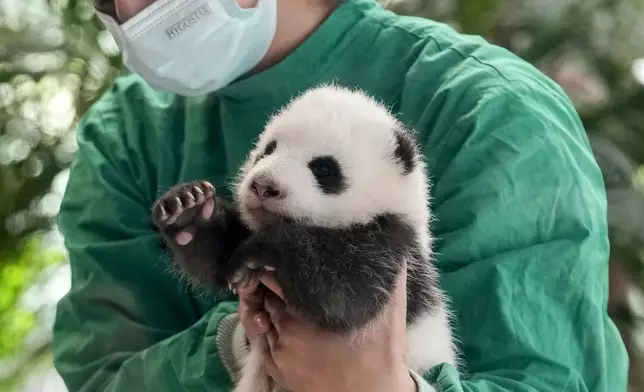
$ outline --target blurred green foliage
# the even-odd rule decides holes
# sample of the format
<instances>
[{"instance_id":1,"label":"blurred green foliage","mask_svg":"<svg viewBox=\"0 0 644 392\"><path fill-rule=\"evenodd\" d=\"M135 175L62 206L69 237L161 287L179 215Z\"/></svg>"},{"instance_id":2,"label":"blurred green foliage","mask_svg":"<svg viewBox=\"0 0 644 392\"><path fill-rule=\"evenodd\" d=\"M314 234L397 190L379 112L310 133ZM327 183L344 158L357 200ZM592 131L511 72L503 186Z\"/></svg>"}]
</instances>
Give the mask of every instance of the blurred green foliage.
<instances>
[{"instance_id":1,"label":"blurred green foliage","mask_svg":"<svg viewBox=\"0 0 644 392\"><path fill-rule=\"evenodd\" d=\"M0 333L0 391L10 391L41 362L47 362L49 351L49 331L55 299L46 296L60 296L60 291L51 294L46 288L57 265L65 265L65 255L54 235L56 215L64 187L66 171L75 153L75 136L73 130L76 121L108 86L120 69L120 57L110 37L95 18L90 1L58 0L0 0L0 201Z\"/></svg>"},{"instance_id":2,"label":"blurred green foliage","mask_svg":"<svg viewBox=\"0 0 644 392\"><path fill-rule=\"evenodd\" d=\"M119 54L112 40L94 15L90 0L0 0L0 391L14 390L24 376L30 374L37 363L49 364L49 328L52 318L52 307L60 293L60 284L52 290L50 282L65 268L65 255L55 234L55 219L64 187L68 168L76 149L74 127L79 118L122 70ZM633 390L644 391L643 369L637 342L644 307L636 302L644 284L644 164L644 62L635 63L636 58L644 58L644 0L380 0L397 13L427 17L446 22L461 32L480 35L528 60L562 85L573 100L592 139L594 151L604 171L608 192L612 250L610 311L629 346Z\"/></svg>"}]
</instances>

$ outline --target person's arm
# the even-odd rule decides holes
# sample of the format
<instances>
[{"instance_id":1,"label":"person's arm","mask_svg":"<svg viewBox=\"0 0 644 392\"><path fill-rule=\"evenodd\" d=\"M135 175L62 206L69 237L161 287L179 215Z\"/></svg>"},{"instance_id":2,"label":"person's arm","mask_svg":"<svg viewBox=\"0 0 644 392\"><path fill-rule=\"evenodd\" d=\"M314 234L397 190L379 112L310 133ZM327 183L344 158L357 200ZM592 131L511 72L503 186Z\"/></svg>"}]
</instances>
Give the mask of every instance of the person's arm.
<instances>
[{"instance_id":1,"label":"person's arm","mask_svg":"<svg viewBox=\"0 0 644 392\"><path fill-rule=\"evenodd\" d=\"M189 292L168 272L169 266L162 256L157 233L153 231L150 219L150 197L136 163L140 158L133 152L126 135L120 106L110 98L104 98L90 110L77 128L78 152L70 172L69 181L60 212L59 225L69 252L72 274L71 292L59 302L54 329L53 352L55 366L70 391L79 392L135 391L174 392L224 391L230 389L229 377L218 353L216 342L216 330L222 318L237 309L236 304L228 302L220 303L203 316Z\"/></svg>"},{"instance_id":2,"label":"person's arm","mask_svg":"<svg viewBox=\"0 0 644 392\"><path fill-rule=\"evenodd\" d=\"M552 392L577 391L614 392L626 386L627 358L618 333L607 313L608 245L605 195L600 171L592 155L582 126L571 104L556 90L517 83L489 90L449 131L433 137L440 138L439 148L425 151L437 172L433 188L434 230L437 237L437 261L443 273L441 283L448 293L455 316L455 334L463 351L466 369L461 375L451 365L443 364L424 375L425 380L445 392ZM419 390L423 391L429 385L421 383Z\"/></svg>"}]
</instances>

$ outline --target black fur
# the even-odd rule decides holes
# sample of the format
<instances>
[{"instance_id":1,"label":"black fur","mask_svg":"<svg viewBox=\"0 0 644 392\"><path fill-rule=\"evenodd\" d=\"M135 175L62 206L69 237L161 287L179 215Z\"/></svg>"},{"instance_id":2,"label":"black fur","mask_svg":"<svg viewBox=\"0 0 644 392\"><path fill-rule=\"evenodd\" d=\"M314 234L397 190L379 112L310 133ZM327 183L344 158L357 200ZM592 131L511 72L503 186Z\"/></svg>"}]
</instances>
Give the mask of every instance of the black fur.
<instances>
[{"instance_id":1,"label":"black fur","mask_svg":"<svg viewBox=\"0 0 644 392\"><path fill-rule=\"evenodd\" d=\"M288 222L279 222L250 237L241 244L231 261L232 265L243 265L249 261L274 267L276 279L290 305L316 325L327 330L343 332L364 326L382 311L394 290L394 285L403 265L402 255L410 255L415 245L413 230L395 215L383 215L375 218L371 223L343 230L309 226ZM261 269L245 270L252 273Z\"/></svg>"},{"instance_id":2,"label":"black fur","mask_svg":"<svg viewBox=\"0 0 644 392\"><path fill-rule=\"evenodd\" d=\"M308 164L308 166L315 178L321 191L326 194L340 194L347 188L346 180L339 163L333 156L322 156L312 159Z\"/></svg>"},{"instance_id":3,"label":"black fur","mask_svg":"<svg viewBox=\"0 0 644 392\"><path fill-rule=\"evenodd\" d=\"M290 305L319 327L340 333L360 328L370 321L384 308L393 292L395 283L405 259L409 263L407 320L411 321L435 305L440 296L436 288L436 277L429 260L422 260L416 243L414 230L400 217L390 214L375 217L370 223L345 229L336 229L308 226L288 221L278 222L254 234L244 229L234 209L214 195L217 207L209 220L204 220L199 206L194 207L172 225L164 225L157 212L154 217L177 267L192 280L217 291L224 289L235 274L243 273L245 280L256 278L262 266L274 267L277 281ZM156 203L167 204L178 195L196 184L177 185ZM184 230L194 232L194 239L186 246L176 245L175 235Z\"/></svg>"},{"instance_id":4,"label":"black fur","mask_svg":"<svg viewBox=\"0 0 644 392\"><path fill-rule=\"evenodd\" d=\"M403 174L406 175L410 173L415 169L416 163L416 158L418 154L416 142L408 132L398 130L394 132L396 140L396 147L394 151L394 155L400 163L403 169Z\"/></svg>"},{"instance_id":5,"label":"black fur","mask_svg":"<svg viewBox=\"0 0 644 392\"><path fill-rule=\"evenodd\" d=\"M416 246L412 251L408 264L407 285L407 323L410 324L416 321L419 316L423 316L428 311L433 311L443 307L444 295L439 285L439 277L438 272L431 260L424 258Z\"/></svg>"},{"instance_id":6,"label":"black fur","mask_svg":"<svg viewBox=\"0 0 644 392\"><path fill-rule=\"evenodd\" d=\"M264 154L266 156L272 154L275 150L277 146L277 142L274 140L267 144Z\"/></svg>"},{"instance_id":7,"label":"black fur","mask_svg":"<svg viewBox=\"0 0 644 392\"><path fill-rule=\"evenodd\" d=\"M275 150L277 146L277 142L274 140L270 142L269 142L266 147L263 153L256 158L255 163L255 164L267 156L271 155Z\"/></svg>"},{"instance_id":8,"label":"black fur","mask_svg":"<svg viewBox=\"0 0 644 392\"><path fill-rule=\"evenodd\" d=\"M196 187L205 192L204 182L195 181L174 186L157 201L153 209L153 219L162 237L165 248L172 257L180 273L204 286L214 290L219 290L227 285L227 279L230 271L229 260L233 253L244 239L250 236L251 232L242 224L234 207L224 200L218 197L213 197L215 204L214 211L210 219L204 219L201 212L204 203L200 203L191 208L183 209L176 211L175 197L179 197L185 206L187 201L186 197L187 193ZM176 212L181 214L174 224L166 225L161 218L160 208L162 205L169 214ZM190 243L184 246L177 244L175 238L181 231L190 231L194 237Z\"/></svg>"}]
</instances>

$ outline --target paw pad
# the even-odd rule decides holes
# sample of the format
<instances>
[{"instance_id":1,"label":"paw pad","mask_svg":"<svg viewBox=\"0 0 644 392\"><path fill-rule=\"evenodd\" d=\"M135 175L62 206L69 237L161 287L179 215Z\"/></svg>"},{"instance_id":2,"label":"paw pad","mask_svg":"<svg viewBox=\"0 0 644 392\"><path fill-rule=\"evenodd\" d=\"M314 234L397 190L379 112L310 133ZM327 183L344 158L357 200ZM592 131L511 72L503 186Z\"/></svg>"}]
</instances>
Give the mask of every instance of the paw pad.
<instances>
[{"instance_id":1,"label":"paw pad","mask_svg":"<svg viewBox=\"0 0 644 392\"><path fill-rule=\"evenodd\" d=\"M199 181L176 186L168 192L155 203L152 214L155 224L162 230L167 233L171 232L175 233L175 241L181 245L186 245L192 241L194 227L202 220L209 220L213 213L215 208L215 202L213 198L215 194L215 189L209 182L203 181Z\"/></svg>"}]
</instances>

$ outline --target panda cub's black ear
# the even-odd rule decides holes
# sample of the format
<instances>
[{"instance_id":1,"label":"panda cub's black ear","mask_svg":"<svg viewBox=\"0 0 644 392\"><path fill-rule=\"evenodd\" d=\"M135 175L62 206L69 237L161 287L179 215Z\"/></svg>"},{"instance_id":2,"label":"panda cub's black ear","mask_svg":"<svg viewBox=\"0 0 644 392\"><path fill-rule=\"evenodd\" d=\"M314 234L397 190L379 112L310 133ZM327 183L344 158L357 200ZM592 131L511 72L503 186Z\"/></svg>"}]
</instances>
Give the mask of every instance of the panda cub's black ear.
<instances>
[{"instance_id":1,"label":"panda cub's black ear","mask_svg":"<svg viewBox=\"0 0 644 392\"><path fill-rule=\"evenodd\" d=\"M394 129L395 145L394 155L402 169L403 175L407 175L415 169L417 163L418 151L418 147L415 139L409 132L404 129Z\"/></svg>"}]
</instances>

